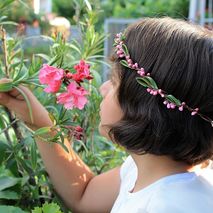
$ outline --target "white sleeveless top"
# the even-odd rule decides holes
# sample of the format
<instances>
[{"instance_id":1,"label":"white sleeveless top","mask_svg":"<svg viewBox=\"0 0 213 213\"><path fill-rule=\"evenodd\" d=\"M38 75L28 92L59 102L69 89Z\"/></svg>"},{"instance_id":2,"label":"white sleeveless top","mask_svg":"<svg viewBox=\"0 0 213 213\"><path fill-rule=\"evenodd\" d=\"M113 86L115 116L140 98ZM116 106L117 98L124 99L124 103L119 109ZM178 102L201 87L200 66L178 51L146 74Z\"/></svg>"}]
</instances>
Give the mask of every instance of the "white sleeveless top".
<instances>
[{"instance_id":1,"label":"white sleeveless top","mask_svg":"<svg viewBox=\"0 0 213 213\"><path fill-rule=\"evenodd\" d=\"M213 213L213 170L209 169L203 169L200 174L194 172L190 172L171 175L166 177L164 177L143 189L139 191L134 193L128 192L134 188L135 182L137 178L137 168L134 161L130 155L126 160L121 167L120 175L121 181L120 191L111 211L111 213Z\"/></svg>"}]
</instances>

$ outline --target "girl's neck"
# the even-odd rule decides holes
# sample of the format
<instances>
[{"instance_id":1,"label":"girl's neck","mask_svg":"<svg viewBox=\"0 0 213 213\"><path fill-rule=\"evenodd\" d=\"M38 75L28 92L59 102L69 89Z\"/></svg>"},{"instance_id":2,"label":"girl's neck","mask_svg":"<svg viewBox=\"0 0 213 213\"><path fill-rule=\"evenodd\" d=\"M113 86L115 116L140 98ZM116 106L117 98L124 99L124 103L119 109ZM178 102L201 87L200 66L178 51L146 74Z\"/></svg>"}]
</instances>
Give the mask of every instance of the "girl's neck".
<instances>
[{"instance_id":1,"label":"girl's neck","mask_svg":"<svg viewBox=\"0 0 213 213\"><path fill-rule=\"evenodd\" d=\"M138 176L136 181L135 186L132 192L136 192L146 187L160 179L166 176L168 176L174 174L187 172L192 171L193 167L192 167L187 164L183 162L177 162L166 156L158 156L150 154L141 155L131 154L136 164L138 171Z\"/></svg>"}]
</instances>

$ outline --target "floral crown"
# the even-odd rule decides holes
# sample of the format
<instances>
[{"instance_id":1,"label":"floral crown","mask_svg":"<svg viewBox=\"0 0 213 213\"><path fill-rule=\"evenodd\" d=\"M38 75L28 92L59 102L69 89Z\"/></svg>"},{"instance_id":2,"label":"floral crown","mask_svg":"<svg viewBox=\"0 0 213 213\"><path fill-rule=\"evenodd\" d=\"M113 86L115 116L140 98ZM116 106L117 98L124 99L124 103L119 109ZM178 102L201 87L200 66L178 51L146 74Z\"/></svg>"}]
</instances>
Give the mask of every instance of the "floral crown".
<instances>
[{"instance_id":1,"label":"floral crown","mask_svg":"<svg viewBox=\"0 0 213 213\"><path fill-rule=\"evenodd\" d=\"M192 108L185 103L176 98L172 95L161 89L159 89L155 81L150 75L150 73L145 71L143 67L139 67L138 63L134 63L130 56L129 52L126 45L124 43L125 38L124 34L120 32L120 33L116 34L114 41L115 50L118 57L118 58L123 59L119 61L123 66L127 67L133 70L136 70L140 77L135 78L139 84L146 88L147 92L154 96L160 95L163 99L163 104L169 109L174 109L178 107L179 111L184 111L182 110L186 109L190 112L192 116L197 115L201 117L204 120L210 123L213 128L213 120L199 112L199 108Z\"/></svg>"}]
</instances>

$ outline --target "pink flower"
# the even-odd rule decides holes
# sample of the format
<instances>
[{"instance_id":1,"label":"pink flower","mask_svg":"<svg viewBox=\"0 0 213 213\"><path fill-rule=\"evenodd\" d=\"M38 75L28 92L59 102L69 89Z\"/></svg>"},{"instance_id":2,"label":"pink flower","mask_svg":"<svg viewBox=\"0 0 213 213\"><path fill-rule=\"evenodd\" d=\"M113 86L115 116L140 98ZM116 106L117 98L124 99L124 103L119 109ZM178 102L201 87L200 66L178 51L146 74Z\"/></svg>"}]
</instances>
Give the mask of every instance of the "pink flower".
<instances>
[{"instance_id":1,"label":"pink flower","mask_svg":"<svg viewBox=\"0 0 213 213\"><path fill-rule=\"evenodd\" d=\"M90 74L90 65L85 63L85 62L86 61L82 60L78 63L80 64L75 65L74 68L77 72L75 74L71 74L72 79L76 81L77 82L81 82L84 80L82 79L87 79L89 80L93 78Z\"/></svg>"},{"instance_id":2,"label":"pink flower","mask_svg":"<svg viewBox=\"0 0 213 213\"><path fill-rule=\"evenodd\" d=\"M64 71L65 70L61 69L51 66L47 65L49 64L44 64L42 68L40 69L39 74L39 80L41 84L46 84L49 86L43 90L46 92L49 93L57 93L60 88L62 81L63 76L64 78Z\"/></svg>"},{"instance_id":3,"label":"pink flower","mask_svg":"<svg viewBox=\"0 0 213 213\"><path fill-rule=\"evenodd\" d=\"M85 104L87 103L87 98L84 96L88 94L88 90L87 92L83 87L79 87L75 82L71 82L68 86L67 88L67 92L61 93L57 98L57 102L61 104L64 104L64 107L67 109L72 109L74 108L83 109Z\"/></svg>"}]
</instances>

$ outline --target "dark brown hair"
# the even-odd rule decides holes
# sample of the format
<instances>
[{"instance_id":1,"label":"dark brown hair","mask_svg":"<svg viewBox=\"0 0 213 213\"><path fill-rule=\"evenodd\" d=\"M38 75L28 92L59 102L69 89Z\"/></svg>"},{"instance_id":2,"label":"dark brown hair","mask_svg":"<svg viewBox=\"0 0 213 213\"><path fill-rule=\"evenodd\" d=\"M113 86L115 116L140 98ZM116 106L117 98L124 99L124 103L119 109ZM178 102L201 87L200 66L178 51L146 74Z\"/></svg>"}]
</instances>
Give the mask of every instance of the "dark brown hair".
<instances>
[{"instance_id":1,"label":"dark brown hair","mask_svg":"<svg viewBox=\"0 0 213 213\"><path fill-rule=\"evenodd\" d=\"M193 108L199 107L201 113L213 119L213 33L198 26L193 25L180 20L176 20L169 18L146 18L128 27L126 33L125 43L130 53L131 58L147 71L151 73L151 75L161 89L173 95L180 100L185 102ZM139 154L149 153L157 155L170 155L174 160L183 161L189 164L197 164L213 156L213 128L210 123L206 122L197 115L191 116L190 112L186 110L182 112L175 110L168 110L163 103L163 99L159 96L153 96L146 92L145 88L137 83L136 78L138 76L137 72L121 65L118 58L114 54L114 71L121 81L118 90L118 100L124 114L123 118L111 128L110 133L111 138L131 152Z\"/></svg>"}]
</instances>

